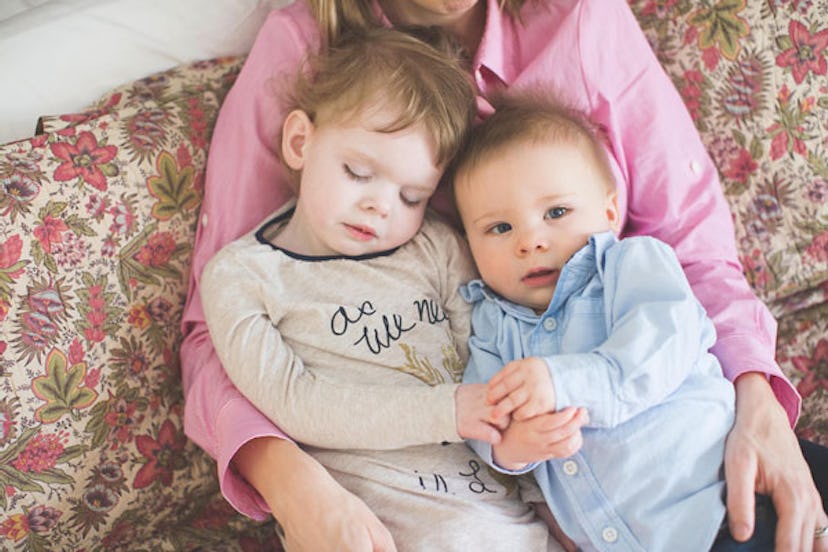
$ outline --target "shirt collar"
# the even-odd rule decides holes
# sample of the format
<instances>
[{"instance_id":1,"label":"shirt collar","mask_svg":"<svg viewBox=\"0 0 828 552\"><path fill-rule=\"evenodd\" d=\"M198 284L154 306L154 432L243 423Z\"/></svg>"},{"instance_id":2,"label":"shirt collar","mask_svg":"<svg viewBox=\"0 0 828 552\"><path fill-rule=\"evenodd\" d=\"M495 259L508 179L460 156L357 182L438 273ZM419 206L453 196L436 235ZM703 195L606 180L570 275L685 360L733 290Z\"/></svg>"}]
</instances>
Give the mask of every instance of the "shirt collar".
<instances>
[{"instance_id":1,"label":"shirt collar","mask_svg":"<svg viewBox=\"0 0 828 552\"><path fill-rule=\"evenodd\" d=\"M592 277L597 272L602 272L603 259L606 251L619 240L611 230L590 236L587 244L572 255L565 265L560 276L553 298L546 311L548 313L557 311L570 296L582 288ZM529 321L535 321L539 318L532 309L511 302L503 298L492 290L480 279L476 279L461 287L460 292L462 297L469 303L474 303L486 300L490 300L498 304L504 311L517 318Z\"/></svg>"},{"instance_id":2,"label":"shirt collar","mask_svg":"<svg viewBox=\"0 0 828 552\"><path fill-rule=\"evenodd\" d=\"M499 4L499 0L487 0L487 10L484 31L474 59L474 69L486 68L498 77L505 84L511 83L515 75L515 64L510 61L515 50L514 39L515 35L514 22L510 16L502 10Z\"/></svg>"},{"instance_id":3,"label":"shirt collar","mask_svg":"<svg viewBox=\"0 0 828 552\"><path fill-rule=\"evenodd\" d=\"M486 21L484 27L484 31L473 62L475 72L483 66L497 76L505 84L511 83L516 73L516 64L511 61L516 50L516 39L517 35L515 27L517 23L506 13L500 7L499 0L487 0L487 6ZM373 0L372 9L382 25L389 28L393 26L382 9L378 0Z\"/></svg>"}]
</instances>

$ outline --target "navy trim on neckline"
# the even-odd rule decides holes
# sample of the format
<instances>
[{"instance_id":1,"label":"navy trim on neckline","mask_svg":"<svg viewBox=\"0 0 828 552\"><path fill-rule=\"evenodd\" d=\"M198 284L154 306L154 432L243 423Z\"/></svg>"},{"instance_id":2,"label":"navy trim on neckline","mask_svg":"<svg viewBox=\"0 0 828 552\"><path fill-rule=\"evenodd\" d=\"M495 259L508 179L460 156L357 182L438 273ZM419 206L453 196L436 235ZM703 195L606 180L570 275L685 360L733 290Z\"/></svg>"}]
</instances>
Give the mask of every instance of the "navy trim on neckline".
<instances>
[{"instance_id":1,"label":"navy trim on neckline","mask_svg":"<svg viewBox=\"0 0 828 552\"><path fill-rule=\"evenodd\" d=\"M295 209L291 209L283 213L266 222L256 231L255 236L258 242L297 260L313 262L336 260L346 260L359 261L388 256L396 252L399 247L379 252L355 256L339 255L332 255L312 256L296 253L278 246L272 243L264 237L265 232L273 226L281 223L290 218Z\"/></svg>"}]
</instances>

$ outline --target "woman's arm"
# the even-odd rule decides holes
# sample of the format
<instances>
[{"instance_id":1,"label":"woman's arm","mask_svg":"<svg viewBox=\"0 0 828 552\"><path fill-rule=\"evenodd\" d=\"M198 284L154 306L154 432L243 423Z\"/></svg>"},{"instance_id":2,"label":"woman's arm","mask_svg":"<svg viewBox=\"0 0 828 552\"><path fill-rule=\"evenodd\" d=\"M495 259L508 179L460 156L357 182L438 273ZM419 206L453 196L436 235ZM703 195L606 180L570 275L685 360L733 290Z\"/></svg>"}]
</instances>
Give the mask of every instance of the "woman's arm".
<instances>
[{"instance_id":1,"label":"woman's arm","mask_svg":"<svg viewBox=\"0 0 828 552\"><path fill-rule=\"evenodd\" d=\"M238 450L251 439L267 436L279 438L284 435L248 402L229 381L214 351L203 316L198 289L198 279L205 264L222 246L241 235L274 209L289 196L286 177L275 154L278 134L283 116L278 100L275 83L297 70L303 54L314 46L315 25L303 2L297 2L285 9L272 12L260 31L242 70L221 108L214 130L208 162L203 203L194 246L189 290L182 323L184 338L181 348L181 362L185 399L185 433L217 460L221 489L228 501L241 512L256 519L264 519L269 513L260 495L229 466Z\"/></svg>"},{"instance_id":2,"label":"woman's arm","mask_svg":"<svg viewBox=\"0 0 828 552\"><path fill-rule=\"evenodd\" d=\"M240 474L256 488L263 490L264 499L284 530L286 550L327 550L335 542L338 548L363 552L392 552L396 550L390 533L369 508L357 497L343 489L322 466L292 442L272 437L251 440L240 448L233 461Z\"/></svg>"},{"instance_id":3,"label":"woman's arm","mask_svg":"<svg viewBox=\"0 0 828 552\"><path fill-rule=\"evenodd\" d=\"M719 358L726 376L732 381L744 372L763 372L767 376L792 425L798 413L800 398L774 361L776 322L766 307L753 293L744 275L738 258L731 213L720 184L717 171L703 144L683 101L656 58L626 2L615 0L606 3L582 2L580 48L591 113L607 131L613 154L627 185L619 190L619 199L626 204L627 220L622 234L654 236L669 244L675 250L694 292L715 324L718 338L712 352Z\"/></svg>"},{"instance_id":4,"label":"woman's arm","mask_svg":"<svg viewBox=\"0 0 828 552\"><path fill-rule=\"evenodd\" d=\"M676 89L659 65L625 0L582 3L579 45L594 115L607 128L614 155L625 178L628 209L627 235L654 235L673 246L695 293L716 325L718 340L712 351L721 362L725 375L736 384L737 409L736 423L727 443L728 457L750 457L753 470L726 469L729 488L757 488L757 473L761 472L766 483L761 489L772 496L779 512L778 542L802 543L803 536L813 533L813 520L797 506L798 497L811 497L816 492L811 479L797 475L807 469L790 430L799 413L800 398L775 361L776 324L768 310L752 292L742 272L736 250L730 211L719 184L718 174ZM728 502L730 526L741 524L752 528L752 502ZM745 534L734 529L734 535Z\"/></svg>"}]
</instances>

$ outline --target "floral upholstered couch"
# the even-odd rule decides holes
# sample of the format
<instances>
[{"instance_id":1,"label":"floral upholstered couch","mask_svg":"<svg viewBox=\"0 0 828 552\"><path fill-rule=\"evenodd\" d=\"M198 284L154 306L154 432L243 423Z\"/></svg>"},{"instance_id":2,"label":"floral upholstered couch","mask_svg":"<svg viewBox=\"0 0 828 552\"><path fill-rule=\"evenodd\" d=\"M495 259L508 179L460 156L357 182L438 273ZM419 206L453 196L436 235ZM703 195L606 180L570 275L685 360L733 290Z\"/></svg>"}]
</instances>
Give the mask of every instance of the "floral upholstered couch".
<instances>
[{"instance_id":1,"label":"floral upholstered couch","mask_svg":"<svg viewBox=\"0 0 828 552\"><path fill-rule=\"evenodd\" d=\"M184 66L127 84L104 96L85 113L42 118L42 134L0 147L0 549L38 551L279 550L272 523L254 523L231 510L218 491L214 462L185 437L179 362L180 322L212 124L221 102L244 60L227 57ZM741 260L751 284L779 319L778 360L805 399L797 433L828 445L828 40L828 0L630 0L632 6L660 59L682 94L714 158L733 211Z\"/></svg>"}]
</instances>

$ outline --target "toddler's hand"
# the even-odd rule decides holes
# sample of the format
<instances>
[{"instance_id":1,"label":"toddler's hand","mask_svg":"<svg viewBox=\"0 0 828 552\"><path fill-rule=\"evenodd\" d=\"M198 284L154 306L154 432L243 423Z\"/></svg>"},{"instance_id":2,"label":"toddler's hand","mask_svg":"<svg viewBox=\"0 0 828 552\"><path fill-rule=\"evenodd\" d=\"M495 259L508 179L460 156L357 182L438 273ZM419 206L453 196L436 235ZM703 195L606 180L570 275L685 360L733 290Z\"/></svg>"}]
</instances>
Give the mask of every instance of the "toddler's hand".
<instances>
[{"instance_id":1,"label":"toddler's hand","mask_svg":"<svg viewBox=\"0 0 828 552\"><path fill-rule=\"evenodd\" d=\"M547 364L542 358L534 357L529 357L524 359L513 361L505 365L488 383L488 401L495 406L494 415L498 417L510 415L515 420L525 420L546 413L554 411L556 407L555 391Z\"/></svg>"},{"instance_id":2,"label":"toddler's hand","mask_svg":"<svg viewBox=\"0 0 828 552\"><path fill-rule=\"evenodd\" d=\"M527 420L513 420L503 433L501 443L493 445L493 456L498 465L511 470L521 469L531 462L538 462L552 458L561 458L570 456L580 450L583 443L581 429L588 421L588 414L584 408L568 407L558 412L543 414Z\"/></svg>"},{"instance_id":3,"label":"toddler's hand","mask_svg":"<svg viewBox=\"0 0 828 552\"><path fill-rule=\"evenodd\" d=\"M487 400L487 388L485 384L462 384L457 389L455 394L457 432L462 438L479 440L494 444L500 442L501 438L499 430L505 429L510 421L508 415L497 417L492 416L494 408Z\"/></svg>"}]
</instances>

